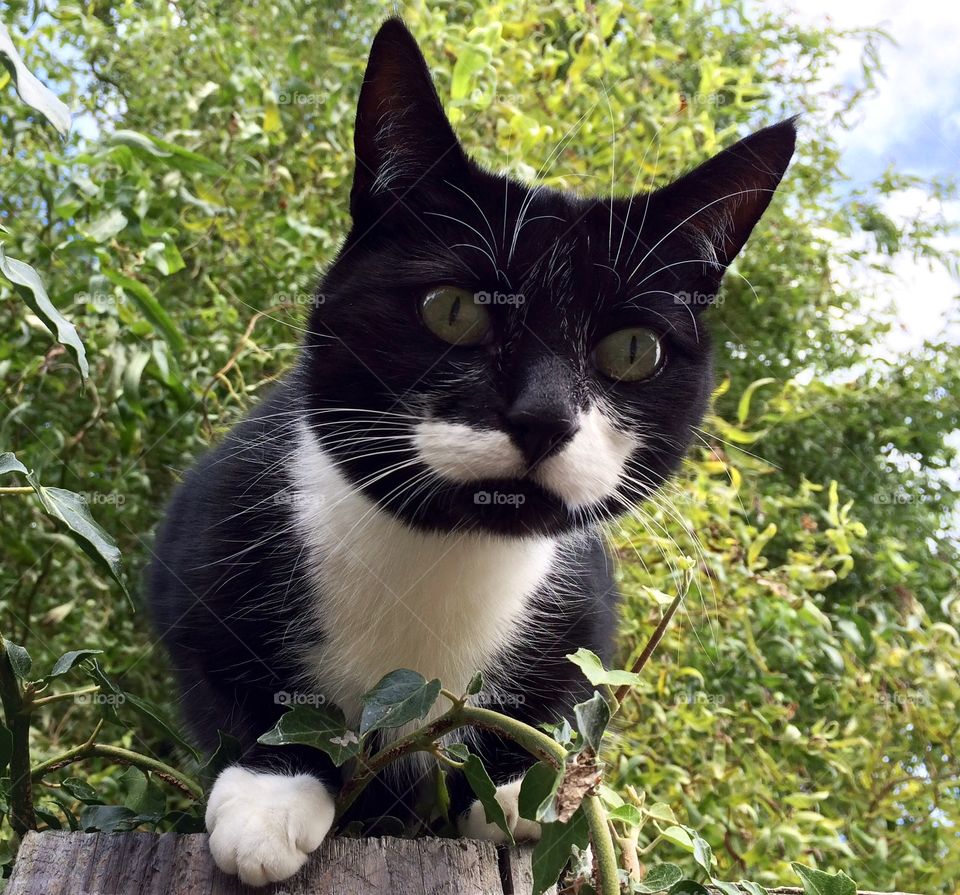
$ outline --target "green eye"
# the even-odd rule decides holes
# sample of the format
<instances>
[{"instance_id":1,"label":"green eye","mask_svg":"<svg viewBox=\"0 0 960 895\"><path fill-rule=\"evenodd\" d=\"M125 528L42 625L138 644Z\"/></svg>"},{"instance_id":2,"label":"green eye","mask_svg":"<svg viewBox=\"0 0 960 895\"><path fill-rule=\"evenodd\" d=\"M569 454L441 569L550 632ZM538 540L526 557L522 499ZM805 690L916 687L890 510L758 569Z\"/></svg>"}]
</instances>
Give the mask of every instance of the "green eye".
<instances>
[{"instance_id":1,"label":"green eye","mask_svg":"<svg viewBox=\"0 0 960 895\"><path fill-rule=\"evenodd\" d=\"M421 302L421 316L427 328L444 341L454 345L471 346L481 344L491 330L490 317L486 308L478 302L475 294L460 288L449 286L441 286L428 292Z\"/></svg>"},{"instance_id":2,"label":"green eye","mask_svg":"<svg viewBox=\"0 0 960 895\"><path fill-rule=\"evenodd\" d=\"M601 372L611 379L634 382L649 378L656 373L662 362L663 354L659 338L655 333L648 329L640 327L633 327L617 331L605 337L597 346L594 352L594 362Z\"/></svg>"}]
</instances>

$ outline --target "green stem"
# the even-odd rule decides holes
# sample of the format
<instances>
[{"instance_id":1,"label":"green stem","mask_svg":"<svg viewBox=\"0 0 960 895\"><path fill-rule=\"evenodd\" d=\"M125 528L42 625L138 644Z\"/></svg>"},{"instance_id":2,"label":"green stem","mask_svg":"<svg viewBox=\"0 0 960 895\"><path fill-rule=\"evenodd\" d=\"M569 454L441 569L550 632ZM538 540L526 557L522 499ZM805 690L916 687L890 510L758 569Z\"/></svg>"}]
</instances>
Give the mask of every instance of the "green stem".
<instances>
[{"instance_id":1,"label":"green stem","mask_svg":"<svg viewBox=\"0 0 960 895\"><path fill-rule=\"evenodd\" d=\"M30 486L4 486L0 488L0 494L26 494L31 493L35 490Z\"/></svg>"},{"instance_id":2,"label":"green stem","mask_svg":"<svg viewBox=\"0 0 960 895\"><path fill-rule=\"evenodd\" d=\"M92 693L99 692L100 686L96 685L89 687L83 688L71 691L54 694L44 697L34 698L31 703L33 707L47 705L56 702L74 698L78 696Z\"/></svg>"},{"instance_id":3,"label":"green stem","mask_svg":"<svg viewBox=\"0 0 960 895\"><path fill-rule=\"evenodd\" d=\"M509 737L527 750L532 756L561 768L566 758L566 750L547 735L524 723L490 710L458 703L428 725L397 740L365 761L361 757L357 770L344 785L337 799L336 820L340 819L379 771L403 756L419 751L432 752L435 742L442 737L464 726L481 727Z\"/></svg>"},{"instance_id":4,"label":"green stem","mask_svg":"<svg viewBox=\"0 0 960 895\"><path fill-rule=\"evenodd\" d=\"M15 832L22 836L28 830L36 828L36 819L33 807L32 782L30 771L30 757L29 734L31 717L29 711L23 712L23 695L20 684L13 670L2 638L0 638L0 700L3 706L6 723L12 734L12 748L9 762L10 778L10 823Z\"/></svg>"},{"instance_id":5,"label":"green stem","mask_svg":"<svg viewBox=\"0 0 960 895\"><path fill-rule=\"evenodd\" d=\"M202 801L204 795L202 787L196 782L163 762L124 748L88 741L34 767L30 772L32 779L39 782L46 774L78 761L93 757L101 757L123 764L132 765L149 772L176 787L195 800Z\"/></svg>"},{"instance_id":6,"label":"green stem","mask_svg":"<svg viewBox=\"0 0 960 895\"><path fill-rule=\"evenodd\" d=\"M599 895L620 895L620 890L617 858L605 811L597 795L589 795L584 798L582 805L588 822L593 853L596 878L596 890Z\"/></svg>"}]
</instances>

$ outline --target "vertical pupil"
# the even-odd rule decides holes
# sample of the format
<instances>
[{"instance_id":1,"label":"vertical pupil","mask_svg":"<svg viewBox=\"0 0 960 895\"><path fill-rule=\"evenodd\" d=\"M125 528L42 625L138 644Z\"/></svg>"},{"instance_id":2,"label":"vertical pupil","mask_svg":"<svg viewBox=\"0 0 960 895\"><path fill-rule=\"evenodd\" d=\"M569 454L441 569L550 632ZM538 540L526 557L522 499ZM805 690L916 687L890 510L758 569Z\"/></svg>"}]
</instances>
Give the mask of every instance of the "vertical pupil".
<instances>
[{"instance_id":1,"label":"vertical pupil","mask_svg":"<svg viewBox=\"0 0 960 895\"><path fill-rule=\"evenodd\" d=\"M630 338L629 355L629 362L631 366L636 362L638 351L638 337L634 334Z\"/></svg>"},{"instance_id":2,"label":"vertical pupil","mask_svg":"<svg viewBox=\"0 0 960 895\"><path fill-rule=\"evenodd\" d=\"M448 319L448 325L452 327L458 319L459 317L461 303L461 299L458 295L451 304Z\"/></svg>"}]
</instances>

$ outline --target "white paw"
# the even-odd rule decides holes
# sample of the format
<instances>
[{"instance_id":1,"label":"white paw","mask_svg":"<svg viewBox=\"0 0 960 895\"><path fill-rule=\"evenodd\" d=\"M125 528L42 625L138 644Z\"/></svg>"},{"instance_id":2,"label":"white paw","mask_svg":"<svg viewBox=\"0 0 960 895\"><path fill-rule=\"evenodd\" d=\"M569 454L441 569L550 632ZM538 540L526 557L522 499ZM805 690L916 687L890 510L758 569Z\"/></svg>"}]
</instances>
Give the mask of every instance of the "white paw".
<instances>
[{"instance_id":1,"label":"white paw","mask_svg":"<svg viewBox=\"0 0 960 895\"><path fill-rule=\"evenodd\" d=\"M334 820L334 800L322 783L310 775L287 775L254 771L233 765L222 772L213 786L207 806L206 817L210 851L217 865L226 873L238 875L244 883L254 886L285 880L294 874L324 839Z\"/></svg>"},{"instance_id":2,"label":"white paw","mask_svg":"<svg viewBox=\"0 0 960 895\"><path fill-rule=\"evenodd\" d=\"M519 841L536 841L540 839L541 832L539 823L520 817L518 809L518 801L522 778L497 787L496 799L503 809L508 825L515 839ZM488 840L498 843L504 843L508 841L504 832L495 824L487 823L484 809L480 801L475 801L467 812L462 815L458 822L458 829L462 837Z\"/></svg>"}]
</instances>

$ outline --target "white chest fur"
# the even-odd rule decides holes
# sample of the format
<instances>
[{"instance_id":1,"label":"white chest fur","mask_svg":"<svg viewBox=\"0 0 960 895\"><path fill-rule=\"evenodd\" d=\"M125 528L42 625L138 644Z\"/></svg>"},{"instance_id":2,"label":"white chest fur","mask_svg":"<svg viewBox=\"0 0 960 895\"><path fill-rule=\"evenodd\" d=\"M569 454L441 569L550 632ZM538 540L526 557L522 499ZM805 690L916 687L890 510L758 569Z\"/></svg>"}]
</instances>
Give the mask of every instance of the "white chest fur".
<instances>
[{"instance_id":1,"label":"white chest fur","mask_svg":"<svg viewBox=\"0 0 960 895\"><path fill-rule=\"evenodd\" d=\"M317 598L312 606L326 639L301 657L313 685L343 708L355 720L361 696L385 674L398 668L411 668L457 692L500 651L511 646L521 632L532 596L553 567L557 544L550 538L508 539L470 533L443 535L416 531L383 512L351 486L304 426L301 430L292 474L299 497L295 502L299 530L307 542L304 559L316 581Z\"/></svg>"}]
</instances>

